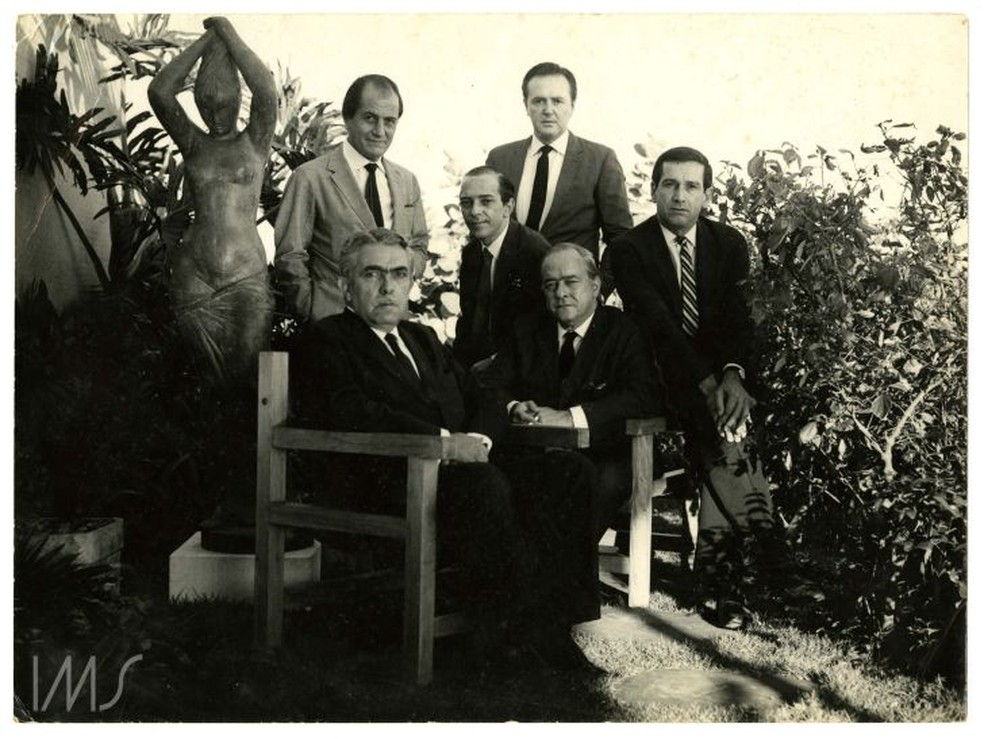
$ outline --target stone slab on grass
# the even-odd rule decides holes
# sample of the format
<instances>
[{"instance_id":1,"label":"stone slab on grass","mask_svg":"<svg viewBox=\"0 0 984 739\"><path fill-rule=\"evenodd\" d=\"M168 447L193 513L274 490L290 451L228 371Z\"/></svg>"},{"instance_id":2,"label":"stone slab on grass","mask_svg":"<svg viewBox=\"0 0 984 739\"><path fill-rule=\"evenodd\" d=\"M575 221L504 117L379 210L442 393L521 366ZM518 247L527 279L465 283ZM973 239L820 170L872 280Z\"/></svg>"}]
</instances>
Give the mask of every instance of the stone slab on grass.
<instances>
[{"instance_id":1,"label":"stone slab on grass","mask_svg":"<svg viewBox=\"0 0 984 739\"><path fill-rule=\"evenodd\" d=\"M695 613L680 613L642 609L630 609L606 605L602 610L600 619L579 624L573 628L575 632L605 640L668 640L679 641L683 638L694 640L714 639L727 632L707 622Z\"/></svg>"},{"instance_id":2,"label":"stone slab on grass","mask_svg":"<svg viewBox=\"0 0 984 739\"><path fill-rule=\"evenodd\" d=\"M611 687L613 697L620 703L640 707L653 704L691 706L740 706L763 709L794 701L805 694L813 691L812 684L787 676L758 677L732 671L688 669L662 669L645 672L618 680Z\"/></svg>"}]
</instances>

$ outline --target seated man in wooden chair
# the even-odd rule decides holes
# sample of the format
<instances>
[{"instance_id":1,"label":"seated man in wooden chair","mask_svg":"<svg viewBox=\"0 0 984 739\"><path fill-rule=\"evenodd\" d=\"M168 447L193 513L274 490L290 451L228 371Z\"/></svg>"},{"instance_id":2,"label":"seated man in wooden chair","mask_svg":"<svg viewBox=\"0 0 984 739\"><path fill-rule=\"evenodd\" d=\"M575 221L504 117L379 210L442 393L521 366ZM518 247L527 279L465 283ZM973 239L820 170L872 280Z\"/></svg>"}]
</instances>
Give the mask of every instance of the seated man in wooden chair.
<instances>
[{"instance_id":1,"label":"seated man in wooden chair","mask_svg":"<svg viewBox=\"0 0 984 739\"><path fill-rule=\"evenodd\" d=\"M520 319L490 366L479 375L480 384L494 392L514 423L587 428L590 432L590 448L581 451L594 463L598 472L598 493L592 519L593 538L596 544L629 497L632 487L631 449L625 423L627 419L656 415L660 407L659 381L652 351L635 322L616 308L600 305L601 276L593 255L577 244L563 243L551 247L541 264L542 287L548 312Z\"/></svg>"},{"instance_id":2,"label":"seated man in wooden chair","mask_svg":"<svg viewBox=\"0 0 984 739\"><path fill-rule=\"evenodd\" d=\"M299 423L343 431L420 433L451 436L456 453L439 471L436 513L439 549L451 556L466 578L480 643L487 645L487 656L509 654L508 645L529 650L546 665L567 668L591 667L569 636L570 624L597 616L599 607L591 562L594 544L585 525L592 505L594 472L589 462L574 453L553 452L495 467L487 462L493 441L507 426L506 409L469 391L465 373L429 327L406 320L412 276L411 260L405 240L385 228L352 235L343 248L341 265L346 311L310 324L293 353L292 365L302 397L295 407ZM360 458L356 466L332 467L322 486L333 496L346 496L374 512L399 511L406 503L400 459ZM534 574L551 572L550 578L534 579Z\"/></svg>"}]
</instances>

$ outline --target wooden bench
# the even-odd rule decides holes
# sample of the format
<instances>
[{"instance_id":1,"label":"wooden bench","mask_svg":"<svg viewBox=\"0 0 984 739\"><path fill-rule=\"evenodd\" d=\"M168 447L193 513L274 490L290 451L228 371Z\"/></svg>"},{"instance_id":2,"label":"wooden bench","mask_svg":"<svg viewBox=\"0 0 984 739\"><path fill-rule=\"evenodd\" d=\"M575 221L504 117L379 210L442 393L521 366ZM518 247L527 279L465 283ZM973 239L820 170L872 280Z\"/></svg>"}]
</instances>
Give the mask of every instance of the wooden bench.
<instances>
[{"instance_id":1,"label":"wooden bench","mask_svg":"<svg viewBox=\"0 0 984 739\"><path fill-rule=\"evenodd\" d=\"M259 357L255 588L255 639L268 649L280 646L283 636L284 608L284 536L287 528L354 533L403 540L405 548L404 577L403 647L408 678L422 686L432 681L433 639L461 631L466 627L462 613L435 615L436 561L436 492L440 461L453 457L455 440L431 435L339 432L288 427L288 355L283 352L261 352ZM407 458L407 500L405 516L369 514L288 501L286 494L288 450L402 457Z\"/></svg>"},{"instance_id":2,"label":"wooden bench","mask_svg":"<svg viewBox=\"0 0 984 739\"><path fill-rule=\"evenodd\" d=\"M613 544L600 544L599 549L599 574L608 573L627 575L628 587L624 587L615 579L603 578L606 583L627 593L629 607L645 607L649 601L653 550L653 500L669 496L669 480L686 472L681 466L658 472L654 469L654 441L657 436L677 432L669 427L666 419L661 417L626 420L626 434L631 437L632 491L626 506L629 514L629 554L623 556ZM510 428L506 441L510 443L549 448L585 449L590 446L590 430L534 425L515 425ZM696 507L687 506L684 500L680 498L681 528L686 525L687 529L674 537L679 541L673 550L680 552L682 559L688 558L692 552L697 530Z\"/></svg>"}]
</instances>

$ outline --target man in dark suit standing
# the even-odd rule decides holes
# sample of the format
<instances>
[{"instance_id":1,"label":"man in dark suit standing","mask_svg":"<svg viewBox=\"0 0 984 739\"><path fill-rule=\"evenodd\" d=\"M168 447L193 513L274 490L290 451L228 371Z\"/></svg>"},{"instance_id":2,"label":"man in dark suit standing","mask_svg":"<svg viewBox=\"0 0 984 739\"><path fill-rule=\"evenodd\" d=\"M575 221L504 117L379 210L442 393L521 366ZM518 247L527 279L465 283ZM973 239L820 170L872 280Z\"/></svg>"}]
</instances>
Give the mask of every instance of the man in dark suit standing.
<instances>
[{"instance_id":1,"label":"man in dark suit standing","mask_svg":"<svg viewBox=\"0 0 984 739\"><path fill-rule=\"evenodd\" d=\"M550 245L543 236L510 218L515 204L515 189L510 180L489 166L473 168L463 176L459 197L460 208L471 237L463 249L459 279L461 312L452 351L465 368L494 354L504 336L519 316L542 311L543 305L540 289L540 261Z\"/></svg>"},{"instance_id":2,"label":"man in dark suit standing","mask_svg":"<svg viewBox=\"0 0 984 739\"><path fill-rule=\"evenodd\" d=\"M384 157L391 144L403 110L403 100L395 83L386 76L373 74L356 78L346 93L342 106L342 117L348 133L346 141L298 168L289 177L276 221L275 234L276 252L274 261L276 281L290 314L303 323L340 312L344 306L340 282L340 256L343 243L352 233L386 226L408 240L414 251L415 268L422 271L429 237L418 181L410 171Z\"/></svg>"},{"instance_id":3,"label":"man in dark suit standing","mask_svg":"<svg viewBox=\"0 0 984 739\"><path fill-rule=\"evenodd\" d=\"M303 396L297 406L301 423L352 431L440 434L454 438L455 457L441 468L438 484L437 517L440 549L453 555L466 576L480 633L503 653L505 634L551 666L577 667L589 664L570 638L570 624L598 616L597 592L582 590L591 546L572 523L589 515L593 490L593 471L587 461L572 453L553 452L500 469L488 463L489 449L506 423L505 409L469 394L463 371L430 327L406 320L412 276L411 259L405 240L385 228L352 235L342 251L341 262L346 311L311 324L295 352ZM345 486L368 509L403 509L405 490L393 460L359 461L359 468L331 474L332 495Z\"/></svg>"},{"instance_id":4,"label":"man in dark suit standing","mask_svg":"<svg viewBox=\"0 0 984 739\"><path fill-rule=\"evenodd\" d=\"M627 418L654 415L659 409L659 383L650 346L633 320L614 307L599 305L601 278L592 254L577 244L561 244L553 246L542 261L542 287L548 312L527 316L515 326L488 369L480 375L484 384L493 388L514 423L554 425L590 429L591 447L584 452L598 468L600 484L591 528L597 542L631 492L631 447L624 427Z\"/></svg>"},{"instance_id":5,"label":"man in dark suit standing","mask_svg":"<svg viewBox=\"0 0 984 739\"><path fill-rule=\"evenodd\" d=\"M746 388L754 373L753 326L742 289L749 270L749 253L744 237L735 229L701 216L712 185L712 169L706 157L697 150L681 146L662 153L653 165L652 194L658 212L612 244L612 265L617 287L626 311L635 317L650 337L668 390L671 409L677 413L684 429L690 458L701 482L698 546L695 561L701 595L716 601L715 618L720 625L736 628L743 624L741 580L753 572L743 565L750 556L762 563L762 548L773 539L773 512L771 495L757 455L751 454L745 437L755 400Z\"/></svg>"},{"instance_id":6,"label":"man in dark suit standing","mask_svg":"<svg viewBox=\"0 0 984 739\"><path fill-rule=\"evenodd\" d=\"M567 129L577 98L576 79L570 70L551 62L534 65L525 75L522 84L523 102L533 127L533 137L495 147L489 152L486 163L507 176L517 187L515 217L522 223L542 233L550 243L572 242L586 247L597 261L599 257L599 230L606 245L633 226L628 204L624 174L615 154L610 148L576 136ZM607 295L610 287L606 278L602 294Z\"/></svg>"}]
</instances>

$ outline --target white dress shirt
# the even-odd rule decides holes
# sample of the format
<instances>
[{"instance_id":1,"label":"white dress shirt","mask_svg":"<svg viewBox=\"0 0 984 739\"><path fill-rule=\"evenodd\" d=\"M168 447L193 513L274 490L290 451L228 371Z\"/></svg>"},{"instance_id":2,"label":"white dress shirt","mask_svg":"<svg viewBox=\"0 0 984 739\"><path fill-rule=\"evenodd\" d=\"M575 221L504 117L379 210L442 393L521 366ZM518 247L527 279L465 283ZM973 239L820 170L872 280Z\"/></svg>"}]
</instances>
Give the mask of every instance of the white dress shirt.
<instances>
[{"instance_id":1,"label":"white dress shirt","mask_svg":"<svg viewBox=\"0 0 984 739\"><path fill-rule=\"evenodd\" d=\"M669 251L670 256L674 265L678 286L681 282L680 246L676 241L677 235L665 227L661 222L660 226ZM695 271L697 262L697 243L696 236L697 228L695 224L685 235L691 246L694 261ZM738 373L741 380L745 381L745 371L743 367L736 363L726 363L722 369L722 373L729 368L734 368Z\"/></svg>"},{"instance_id":2,"label":"white dress shirt","mask_svg":"<svg viewBox=\"0 0 984 739\"><path fill-rule=\"evenodd\" d=\"M674 265L678 287L681 283L680 246L676 241L677 234L669 230L664 225L660 224L661 229ZM684 235L691 245L694 258L694 263L696 267L696 233L697 229L696 224Z\"/></svg>"},{"instance_id":3,"label":"white dress shirt","mask_svg":"<svg viewBox=\"0 0 984 739\"><path fill-rule=\"evenodd\" d=\"M579 350L585 336L593 320L594 312L583 322L573 329L576 335L573 344L575 356ZM571 415L574 427L586 429L589 427L587 419L582 407L579 405L567 409ZM568 329L563 327L558 322L557 326L558 350L558 355ZM512 408L521 401L515 400L511 400L507 405L507 413L511 413Z\"/></svg>"},{"instance_id":4,"label":"white dress shirt","mask_svg":"<svg viewBox=\"0 0 984 739\"><path fill-rule=\"evenodd\" d=\"M386 335L391 334L395 336L398 345L409 360L418 378L420 375L419 369L414 359L412 354L400 335L397 329L395 328L388 332L379 329L370 325L371 330L381 341L388 352L393 353L385 339Z\"/></svg>"},{"instance_id":5,"label":"white dress shirt","mask_svg":"<svg viewBox=\"0 0 984 739\"><path fill-rule=\"evenodd\" d=\"M360 194L364 194L369 173L364 166L371 162L378 164L375 174L377 188L379 196L383 219L383 227L392 228L393 213L392 198L385 170L381 160L375 161L366 158L353 147L346 138L342 145L342 153L353 174L358 185Z\"/></svg>"},{"instance_id":6,"label":"white dress shirt","mask_svg":"<svg viewBox=\"0 0 984 739\"><path fill-rule=\"evenodd\" d=\"M544 143L533 136L524 161L524 166L516 197L516 217L519 222L525 224L529 209L537 164L541 155L540 150ZM540 223L545 221L549 213L554 197L561 169L569 140L569 131L565 131L562 135L550 144L548 178L544 207ZM533 228L538 228L539 224L526 224Z\"/></svg>"},{"instance_id":7,"label":"white dress shirt","mask_svg":"<svg viewBox=\"0 0 984 739\"><path fill-rule=\"evenodd\" d=\"M419 378L420 374L419 369L414 359L412 354L396 328L388 332L379 329L370 325L371 330L380 339L387 351L392 354L392 350L384 338L390 333L395 336L398 345L409 360ZM468 432L467 435L477 438L487 450L491 450L492 444L491 438L484 434L473 432ZM442 437L449 437L452 433L447 429L441 427L440 432Z\"/></svg>"},{"instance_id":8,"label":"white dress shirt","mask_svg":"<svg viewBox=\"0 0 984 739\"><path fill-rule=\"evenodd\" d=\"M577 334L573 342L575 357L579 350L585 336L590 326L594 316L594 311L590 316L573 330ZM580 405L569 408L575 428L587 429L589 427L587 419L582 407ZM557 327L558 333L558 353L563 343L565 334L569 331L558 323Z\"/></svg>"}]
</instances>

